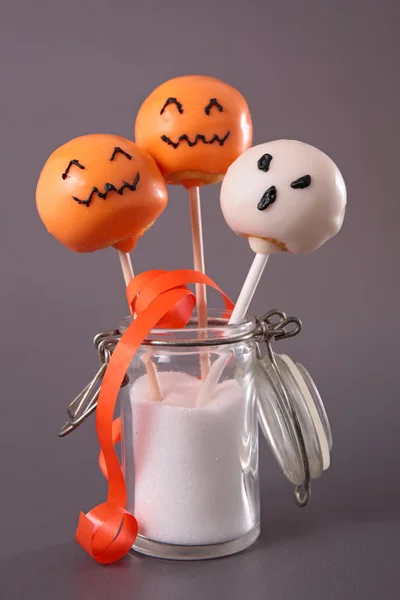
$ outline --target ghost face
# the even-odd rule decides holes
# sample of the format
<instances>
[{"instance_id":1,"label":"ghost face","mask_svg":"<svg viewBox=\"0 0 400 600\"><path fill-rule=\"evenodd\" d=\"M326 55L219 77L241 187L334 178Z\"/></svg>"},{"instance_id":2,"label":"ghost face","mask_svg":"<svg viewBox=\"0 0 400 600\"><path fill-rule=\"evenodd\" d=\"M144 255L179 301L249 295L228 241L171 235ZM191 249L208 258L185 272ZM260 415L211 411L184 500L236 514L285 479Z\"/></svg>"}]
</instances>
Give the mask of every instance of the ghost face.
<instances>
[{"instance_id":1,"label":"ghost face","mask_svg":"<svg viewBox=\"0 0 400 600\"><path fill-rule=\"evenodd\" d=\"M221 208L227 224L238 234L248 238L253 251L265 254L283 251L295 253L308 253L317 249L340 230L344 218L346 202L346 189L342 175L331 159L321 151L310 145L295 140L278 140L253 147L242 154L230 167L224 179L221 190Z\"/></svg>"},{"instance_id":2,"label":"ghost face","mask_svg":"<svg viewBox=\"0 0 400 600\"><path fill-rule=\"evenodd\" d=\"M220 181L231 163L243 152L250 147L252 138L252 124L248 106L242 95L233 87L217 79L204 76L184 76L167 81L153 91L140 108L135 125L136 142L153 156L164 174L168 183L183 184L187 187L193 184L200 185Z\"/></svg>"},{"instance_id":3,"label":"ghost face","mask_svg":"<svg viewBox=\"0 0 400 600\"><path fill-rule=\"evenodd\" d=\"M36 201L39 214L48 231L65 246L77 252L90 252L111 246L127 252L134 247L138 238L150 227L166 206L167 194L164 180L154 160L130 140L115 135L95 134L73 139L54 151L47 161L41 173L36 190Z\"/></svg>"}]
</instances>

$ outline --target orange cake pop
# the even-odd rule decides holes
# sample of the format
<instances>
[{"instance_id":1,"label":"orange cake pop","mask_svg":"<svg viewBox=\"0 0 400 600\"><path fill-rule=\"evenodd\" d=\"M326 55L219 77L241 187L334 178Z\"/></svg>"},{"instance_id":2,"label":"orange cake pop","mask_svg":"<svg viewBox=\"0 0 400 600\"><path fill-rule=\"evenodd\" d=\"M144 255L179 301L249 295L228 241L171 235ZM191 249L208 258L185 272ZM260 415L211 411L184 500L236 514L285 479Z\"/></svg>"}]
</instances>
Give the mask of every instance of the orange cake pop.
<instances>
[{"instance_id":1,"label":"orange cake pop","mask_svg":"<svg viewBox=\"0 0 400 600\"><path fill-rule=\"evenodd\" d=\"M92 134L73 139L54 151L44 165L36 188L36 201L39 214L48 231L62 244L77 252L91 252L112 246L123 252L130 252L135 246L137 241L155 221L167 205L167 193L164 179L153 158L144 150L128 139L113 134Z\"/></svg>"},{"instance_id":2,"label":"orange cake pop","mask_svg":"<svg viewBox=\"0 0 400 600\"><path fill-rule=\"evenodd\" d=\"M188 187L215 183L221 180L231 163L252 144L252 124L249 108L245 99L235 88L215 78L204 76L182 76L165 82L153 91L143 103L137 116L135 128L136 142L154 157L161 169L168 183L184 185Z\"/></svg>"},{"instance_id":3,"label":"orange cake pop","mask_svg":"<svg viewBox=\"0 0 400 600\"><path fill-rule=\"evenodd\" d=\"M206 76L182 76L163 83L151 93L141 106L136 119L135 130L136 142L154 157L169 184L181 184L189 190L193 248L193 261L195 270L205 274L205 268L199 186L215 183L222 180L228 168L252 144L252 124L249 108L245 99L235 88L217 79ZM204 328L208 323L206 289L205 285L196 285L199 327ZM207 355L202 355L201 362L202 377L206 377L209 367L209 360Z\"/></svg>"}]
</instances>

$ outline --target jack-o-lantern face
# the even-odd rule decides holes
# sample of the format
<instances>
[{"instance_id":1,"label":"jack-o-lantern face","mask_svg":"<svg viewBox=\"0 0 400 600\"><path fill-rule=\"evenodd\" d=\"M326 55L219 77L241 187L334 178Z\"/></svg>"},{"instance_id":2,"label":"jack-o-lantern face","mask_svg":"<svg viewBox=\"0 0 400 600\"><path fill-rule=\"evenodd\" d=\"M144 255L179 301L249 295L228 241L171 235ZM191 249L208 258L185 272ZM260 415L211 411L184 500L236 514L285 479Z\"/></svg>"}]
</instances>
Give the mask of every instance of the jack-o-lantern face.
<instances>
[{"instance_id":1,"label":"jack-o-lantern face","mask_svg":"<svg viewBox=\"0 0 400 600\"><path fill-rule=\"evenodd\" d=\"M146 150L153 156L160 167L168 183L183 184L187 187L194 184L200 185L220 181L231 163L252 144L252 124L248 106L243 96L233 87L217 79L205 76L184 76L167 81L152 92L140 108L135 125L135 135L137 144Z\"/></svg>"},{"instance_id":2,"label":"jack-o-lantern face","mask_svg":"<svg viewBox=\"0 0 400 600\"><path fill-rule=\"evenodd\" d=\"M167 193L164 179L153 158L131 141L115 135L95 134L75 138L54 151L44 166L39 179L36 192L36 201L39 214L48 231L60 242L76 252L90 252L111 246L126 252L132 250L138 239L150 227L165 208L167 201Z\"/></svg>"}]
</instances>

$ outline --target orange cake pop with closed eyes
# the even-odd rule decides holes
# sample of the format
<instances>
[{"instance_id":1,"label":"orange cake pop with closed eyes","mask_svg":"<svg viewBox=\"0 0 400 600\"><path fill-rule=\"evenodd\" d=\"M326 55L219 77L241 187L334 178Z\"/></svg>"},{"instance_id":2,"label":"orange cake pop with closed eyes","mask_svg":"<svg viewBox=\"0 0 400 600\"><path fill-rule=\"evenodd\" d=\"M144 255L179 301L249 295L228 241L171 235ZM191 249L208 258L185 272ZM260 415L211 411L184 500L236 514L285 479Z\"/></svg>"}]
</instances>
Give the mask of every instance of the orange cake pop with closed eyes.
<instances>
[{"instance_id":1,"label":"orange cake pop with closed eyes","mask_svg":"<svg viewBox=\"0 0 400 600\"><path fill-rule=\"evenodd\" d=\"M186 187L215 183L221 180L231 163L252 144L252 124L249 108L245 99L236 89L220 80L206 76L182 76L163 83L152 92L143 103L138 113L135 126L136 142L153 156L160 167L168 183L182 184Z\"/></svg>"},{"instance_id":2,"label":"orange cake pop with closed eyes","mask_svg":"<svg viewBox=\"0 0 400 600\"><path fill-rule=\"evenodd\" d=\"M92 134L76 138L59 147L50 155L41 172L36 191L36 202L40 217L50 234L67 247L77 252L91 252L112 246L118 250L129 252L134 248L138 240L156 220L167 204L167 193L164 179L153 158L144 150L128 139L113 134Z\"/></svg>"}]
</instances>

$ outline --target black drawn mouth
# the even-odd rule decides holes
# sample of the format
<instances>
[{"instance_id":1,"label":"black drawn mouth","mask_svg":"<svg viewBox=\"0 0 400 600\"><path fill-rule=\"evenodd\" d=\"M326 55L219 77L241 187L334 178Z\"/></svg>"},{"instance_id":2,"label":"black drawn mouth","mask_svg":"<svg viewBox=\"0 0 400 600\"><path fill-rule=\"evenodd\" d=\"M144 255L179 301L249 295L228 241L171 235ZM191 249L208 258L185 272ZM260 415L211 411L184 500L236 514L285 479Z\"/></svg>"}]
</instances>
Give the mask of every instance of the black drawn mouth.
<instances>
[{"instance_id":1,"label":"black drawn mouth","mask_svg":"<svg viewBox=\"0 0 400 600\"><path fill-rule=\"evenodd\" d=\"M82 205L89 207L94 195L96 195L100 198L105 199L109 192L114 191L121 195L123 194L125 189L128 189L132 191L136 191L137 186L140 179L140 175L138 171L133 183L131 183L124 181L122 186L120 188L116 188L112 183L106 183L104 187L104 192L101 192L97 187L93 187L92 191L91 191L89 196L86 200L82 200L76 197L72 196L73 200Z\"/></svg>"},{"instance_id":2,"label":"black drawn mouth","mask_svg":"<svg viewBox=\"0 0 400 600\"><path fill-rule=\"evenodd\" d=\"M212 138L207 140L203 134L196 134L194 141L191 141L188 136L184 134L179 137L177 142L173 142L170 138L165 135L161 136L162 141L176 149L182 141L186 141L189 147L192 147L196 145L199 140L205 144L212 144L216 142L222 147L230 135L231 131L228 131L221 139L216 133Z\"/></svg>"}]
</instances>

